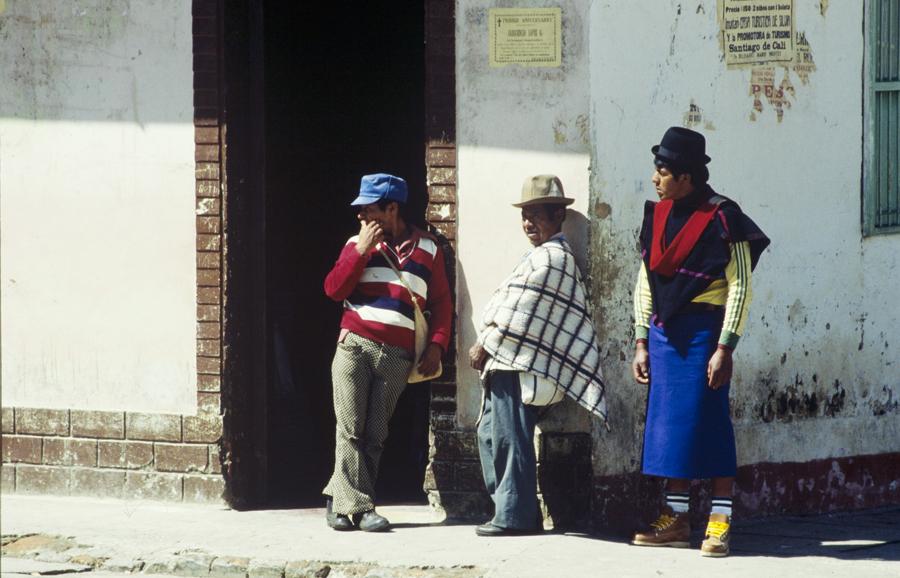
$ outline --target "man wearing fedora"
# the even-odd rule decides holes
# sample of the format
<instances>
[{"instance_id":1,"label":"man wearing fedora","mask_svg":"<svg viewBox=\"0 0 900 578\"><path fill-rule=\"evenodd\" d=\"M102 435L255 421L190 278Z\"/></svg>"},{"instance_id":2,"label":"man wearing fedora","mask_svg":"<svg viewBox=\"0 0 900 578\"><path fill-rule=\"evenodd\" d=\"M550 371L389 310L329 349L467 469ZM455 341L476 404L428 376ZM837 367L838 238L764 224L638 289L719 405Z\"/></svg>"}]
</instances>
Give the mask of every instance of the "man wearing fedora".
<instances>
[{"instance_id":1,"label":"man wearing fedora","mask_svg":"<svg viewBox=\"0 0 900 578\"><path fill-rule=\"evenodd\" d=\"M533 248L495 292L484 311L477 341L469 351L470 365L481 373L484 388L482 410L477 431L481 464L485 483L495 505L493 520L475 528L479 536L499 536L539 532L542 524L537 502L536 459L533 440L538 407L558 402L568 395L589 411L606 420L606 401L599 360L599 350L583 283L579 275L572 250L561 231L567 207L574 199L565 197L561 181L555 175L541 175L525 179L521 202L512 205L521 209L521 227Z\"/></svg>"},{"instance_id":2,"label":"man wearing fedora","mask_svg":"<svg viewBox=\"0 0 900 578\"><path fill-rule=\"evenodd\" d=\"M713 501L701 552L703 556L720 557L728 555L736 458L734 434L729 412L729 390L732 373L732 354L745 327L751 295L751 272L770 241L734 201L718 194L709 185L704 136L694 131L676 126L667 130L660 144L653 147L655 171L652 178L659 201L646 201L642 230L639 237L642 256L634 298L636 349L632 367L636 382L650 385L642 460L643 474L667 478L664 509L648 530L634 534L633 545L689 547L689 490L692 479L712 479Z\"/></svg>"},{"instance_id":3,"label":"man wearing fedora","mask_svg":"<svg viewBox=\"0 0 900 578\"><path fill-rule=\"evenodd\" d=\"M380 173L362 176L359 195L350 205L356 208L361 231L348 240L324 283L326 295L344 305L336 351L332 365L333 397L336 420L335 470L323 492L326 497L326 521L335 530L385 531L389 528L388 520L376 513L374 489L384 442L388 434L388 424L415 362L423 375L434 375L450 341L452 304L442 253L434 237L405 221L402 213L408 194L406 181L393 175ZM426 348L420 359L415 361L415 310L417 306L430 315Z\"/></svg>"}]
</instances>

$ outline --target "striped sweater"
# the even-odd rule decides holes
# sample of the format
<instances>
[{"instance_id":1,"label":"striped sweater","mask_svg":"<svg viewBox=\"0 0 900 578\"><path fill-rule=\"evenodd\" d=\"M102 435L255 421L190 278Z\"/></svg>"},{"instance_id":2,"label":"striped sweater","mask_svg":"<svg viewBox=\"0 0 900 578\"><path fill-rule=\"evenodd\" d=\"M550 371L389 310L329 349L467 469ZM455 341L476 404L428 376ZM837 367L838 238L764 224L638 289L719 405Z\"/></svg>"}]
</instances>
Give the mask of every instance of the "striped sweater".
<instances>
[{"instance_id":1,"label":"striped sweater","mask_svg":"<svg viewBox=\"0 0 900 578\"><path fill-rule=\"evenodd\" d=\"M717 279L711 282L707 289L692 299L692 303L704 303L725 307L725 317L719 339L720 344L735 348L746 324L752 295L751 283L750 248L749 241L730 244L731 259L725 269L725 279ZM634 309L636 338L647 338L653 312L652 294L645 264L642 260L634 293Z\"/></svg>"},{"instance_id":2,"label":"striped sweater","mask_svg":"<svg viewBox=\"0 0 900 578\"><path fill-rule=\"evenodd\" d=\"M415 351L414 330L414 307L409 293L385 259L391 259L415 294L419 305L429 316L429 342L437 344L446 352L450 340L452 305L442 252L433 237L412 226L410 238L396 249L384 241L365 255L360 255L356 248L357 236L350 237L333 267L324 280L324 291L332 300L344 302L344 312L340 324L341 328L380 343L402 347L411 352Z\"/></svg>"}]
</instances>

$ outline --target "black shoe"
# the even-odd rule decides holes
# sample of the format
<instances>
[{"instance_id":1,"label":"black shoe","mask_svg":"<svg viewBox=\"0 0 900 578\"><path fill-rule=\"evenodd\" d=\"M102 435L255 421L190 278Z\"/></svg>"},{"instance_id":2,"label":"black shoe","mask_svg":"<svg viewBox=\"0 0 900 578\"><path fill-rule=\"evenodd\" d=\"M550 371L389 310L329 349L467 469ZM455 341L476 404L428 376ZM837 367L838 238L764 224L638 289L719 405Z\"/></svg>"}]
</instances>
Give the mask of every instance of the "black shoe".
<instances>
[{"instance_id":1,"label":"black shoe","mask_svg":"<svg viewBox=\"0 0 900 578\"><path fill-rule=\"evenodd\" d=\"M334 513L332 509L332 499L330 498L326 500L326 521L329 527L338 531L346 531L354 529L354 525L348 516L343 514Z\"/></svg>"},{"instance_id":2,"label":"black shoe","mask_svg":"<svg viewBox=\"0 0 900 578\"><path fill-rule=\"evenodd\" d=\"M382 516L376 513L374 509L357 514L354 514L353 518L357 525L362 531L369 532L379 532L389 530L390 526L390 522Z\"/></svg>"},{"instance_id":3,"label":"black shoe","mask_svg":"<svg viewBox=\"0 0 900 578\"><path fill-rule=\"evenodd\" d=\"M537 528L531 529L517 529L500 527L489 522L476 527L476 535L484 537L515 536L521 536L539 534L542 530Z\"/></svg>"}]
</instances>

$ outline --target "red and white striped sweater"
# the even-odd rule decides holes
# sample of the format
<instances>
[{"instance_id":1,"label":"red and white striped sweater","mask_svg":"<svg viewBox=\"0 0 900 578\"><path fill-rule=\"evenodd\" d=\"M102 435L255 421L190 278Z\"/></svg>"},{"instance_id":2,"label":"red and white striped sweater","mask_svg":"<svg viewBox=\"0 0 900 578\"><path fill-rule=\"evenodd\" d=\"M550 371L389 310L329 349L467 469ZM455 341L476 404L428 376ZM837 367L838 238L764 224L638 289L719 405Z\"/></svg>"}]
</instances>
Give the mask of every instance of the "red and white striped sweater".
<instances>
[{"instance_id":1,"label":"red and white striped sweater","mask_svg":"<svg viewBox=\"0 0 900 578\"><path fill-rule=\"evenodd\" d=\"M432 235L411 226L411 237L396 250L384 241L363 256L356 249L357 236L351 237L345 245L334 266L324 280L325 293L334 301L344 301L344 312L339 327L380 343L402 347L414 352L414 309L409 293L385 259L390 258L414 293L419 304L429 317L429 342L438 344L445 352L449 346L452 312L451 298L442 252Z\"/></svg>"}]
</instances>

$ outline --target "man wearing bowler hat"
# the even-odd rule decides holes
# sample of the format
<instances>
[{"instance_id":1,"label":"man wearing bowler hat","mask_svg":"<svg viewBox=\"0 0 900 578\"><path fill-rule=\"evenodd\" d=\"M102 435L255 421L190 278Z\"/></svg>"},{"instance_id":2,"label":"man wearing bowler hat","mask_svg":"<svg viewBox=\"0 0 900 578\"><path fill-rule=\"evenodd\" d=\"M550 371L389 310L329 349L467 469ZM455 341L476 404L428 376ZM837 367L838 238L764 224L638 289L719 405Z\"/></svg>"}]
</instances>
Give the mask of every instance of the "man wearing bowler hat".
<instances>
[{"instance_id":1,"label":"man wearing bowler hat","mask_svg":"<svg viewBox=\"0 0 900 578\"><path fill-rule=\"evenodd\" d=\"M477 341L469 351L470 365L481 373L484 386L483 406L477 433L484 480L495 506L495 513L491 521L476 528L477 535L489 537L531 533L541 530L536 493L536 459L533 440L538 407L558 402L568 395L583 407L606 420L606 399L599 362L599 350L584 287L575 264L575 257L561 230L567 207L574 199L565 197L561 181L553 175L539 175L525 179L521 202L512 205L521 209L521 226L533 248L495 292L484 311Z\"/></svg>"},{"instance_id":2,"label":"man wearing bowler hat","mask_svg":"<svg viewBox=\"0 0 900 578\"><path fill-rule=\"evenodd\" d=\"M652 178L659 201L646 201L640 240L642 260L634 293L636 348L632 368L636 382L650 385L641 467L644 474L666 478L666 503L659 518L645 531L635 534L632 544L646 546L689 547L690 529L688 514L690 480L712 478L713 501L701 550L703 556L720 557L728 555L736 458L734 434L729 412L729 390L732 373L732 355L746 322L751 295L751 272L770 241L734 201L718 194L709 185L704 136L694 131L676 126L667 130L660 144L652 147L655 170Z\"/></svg>"},{"instance_id":3,"label":"man wearing bowler hat","mask_svg":"<svg viewBox=\"0 0 900 578\"><path fill-rule=\"evenodd\" d=\"M384 442L388 434L388 424L414 363L423 375L435 374L450 339L452 307L443 255L434 237L407 222L403 215L408 194L406 181L393 175L380 173L362 176L359 195L350 205L356 208L361 231L348 240L324 283L326 295L344 305L336 351L332 365L333 396L336 419L335 470L323 493L326 497L326 521L335 530L383 531L389 529L389 522L374 510L374 489ZM415 307L430 315L426 348L419 359L415 359Z\"/></svg>"}]
</instances>

